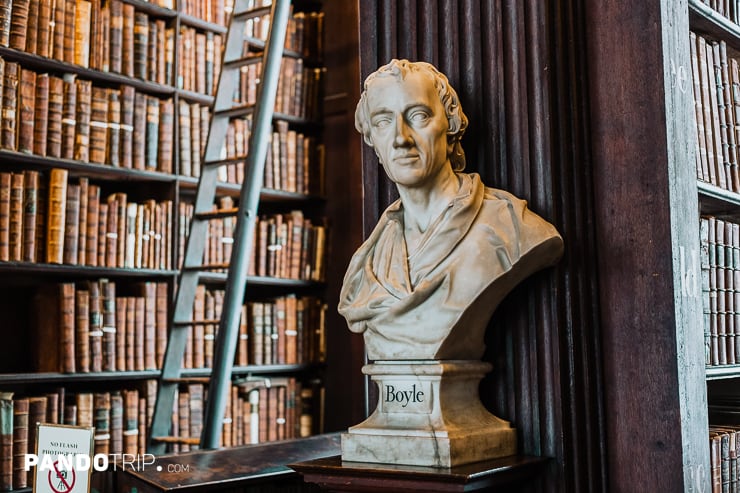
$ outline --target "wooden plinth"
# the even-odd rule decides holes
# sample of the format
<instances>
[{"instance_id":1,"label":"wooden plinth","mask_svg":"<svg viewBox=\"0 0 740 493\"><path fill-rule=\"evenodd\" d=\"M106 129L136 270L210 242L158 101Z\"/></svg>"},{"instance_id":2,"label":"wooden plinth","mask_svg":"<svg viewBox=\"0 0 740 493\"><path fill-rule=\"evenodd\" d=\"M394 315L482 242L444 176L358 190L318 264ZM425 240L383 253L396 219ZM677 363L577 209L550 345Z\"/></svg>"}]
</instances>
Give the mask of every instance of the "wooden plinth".
<instances>
[{"instance_id":1,"label":"wooden plinth","mask_svg":"<svg viewBox=\"0 0 740 493\"><path fill-rule=\"evenodd\" d=\"M330 492L361 492L374 493L383 492L406 493L458 492L481 491L479 490L510 492L512 485L525 483L541 475L549 459L539 457L521 456L512 456L448 468L439 468L377 464L354 462L343 462L340 456L333 456L288 465L293 469L302 474L306 482L316 484Z\"/></svg>"}]
</instances>

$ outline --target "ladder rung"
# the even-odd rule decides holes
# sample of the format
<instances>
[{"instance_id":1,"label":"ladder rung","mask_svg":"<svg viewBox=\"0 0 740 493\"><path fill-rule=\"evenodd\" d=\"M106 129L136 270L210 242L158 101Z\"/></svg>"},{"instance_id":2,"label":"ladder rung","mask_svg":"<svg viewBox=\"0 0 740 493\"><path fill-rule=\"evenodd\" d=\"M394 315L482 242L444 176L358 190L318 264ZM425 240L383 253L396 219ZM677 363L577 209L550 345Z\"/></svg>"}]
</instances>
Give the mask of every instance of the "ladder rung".
<instances>
[{"instance_id":1,"label":"ladder rung","mask_svg":"<svg viewBox=\"0 0 740 493\"><path fill-rule=\"evenodd\" d=\"M220 209L212 211L202 213L198 213L193 216L196 218L202 220L211 220L236 216L239 210L238 208L228 208L226 209Z\"/></svg>"},{"instance_id":2,"label":"ladder rung","mask_svg":"<svg viewBox=\"0 0 740 493\"><path fill-rule=\"evenodd\" d=\"M242 11L236 10L231 14L235 18L244 19L248 19L263 16L271 13L271 6L262 7L254 8Z\"/></svg>"},{"instance_id":3,"label":"ladder rung","mask_svg":"<svg viewBox=\"0 0 740 493\"><path fill-rule=\"evenodd\" d=\"M180 383L207 384L211 382L209 377L180 377L178 378L163 378L161 383L169 383L171 384Z\"/></svg>"},{"instance_id":4,"label":"ladder rung","mask_svg":"<svg viewBox=\"0 0 740 493\"><path fill-rule=\"evenodd\" d=\"M191 266L185 266L181 269L184 271L196 272L203 271L209 271L223 269L228 269L230 264L203 264L205 265Z\"/></svg>"},{"instance_id":5,"label":"ladder rung","mask_svg":"<svg viewBox=\"0 0 740 493\"><path fill-rule=\"evenodd\" d=\"M185 326L198 325L219 324L221 319L205 319L203 320L177 321L173 321L173 326Z\"/></svg>"},{"instance_id":6,"label":"ladder rung","mask_svg":"<svg viewBox=\"0 0 740 493\"><path fill-rule=\"evenodd\" d=\"M194 437L181 437L163 436L158 437L152 437L151 440L156 442L167 443L185 444L192 445L199 445L201 439Z\"/></svg>"},{"instance_id":7,"label":"ladder rung","mask_svg":"<svg viewBox=\"0 0 740 493\"><path fill-rule=\"evenodd\" d=\"M239 58L232 60L226 61L223 65L222 70L235 69L254 64L260 63L263 59L262 54L258 55L255 55Z\"/></svg>"},{"instance_id":8,"label":"ladder rung","mask_svg":"<svg viewBox=\"0 0 740 493\"><path fill-rule=\"evenodd\" d=\"M237 117L251 115L255 109L255 105L242 105L234 107L228 109L215 111L213 115L214 117L218 116L223 117Z\"/></svg>"}]
</instances>

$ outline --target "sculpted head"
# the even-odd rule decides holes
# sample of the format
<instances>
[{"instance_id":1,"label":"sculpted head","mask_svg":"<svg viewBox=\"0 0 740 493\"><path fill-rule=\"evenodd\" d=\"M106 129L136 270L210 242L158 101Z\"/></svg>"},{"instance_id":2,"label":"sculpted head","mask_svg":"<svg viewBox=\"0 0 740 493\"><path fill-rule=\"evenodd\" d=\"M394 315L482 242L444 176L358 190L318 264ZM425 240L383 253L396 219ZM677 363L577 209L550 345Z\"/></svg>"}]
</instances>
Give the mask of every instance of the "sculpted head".
<instances>
[{"instance_id":1,"label":"sculpted head","mask_svg":"<svg viewBox=\"0 0 740 493\"><path fill-rule=\"evenodd\" d=\"M388 171L388 163L383 162L383 151L378 132L379 126L389 124L374 117L378 110L378 101L387 99L389 89L414 90L417 98L426 99L427 106L433 111L439 107L439 114L426 115L433 118L444 118L446 123L444 144L446 148L442 156L435 159L448 160L454 171L462 171L465 167L465 155L460 142L469 122L461 108L457 93L450 85L447 77L430 64L425 62L412 62L394 59L371 74L366 78L363 91L355 112L355 125L367 144L373 147ZM420 119L425 117L417 113L409 112L406 116L411 127L419 126ZM426 97L426 93L432 95L433 102ZM424 144L416 142L417 146Z\"/></svg>"}]
</instances>

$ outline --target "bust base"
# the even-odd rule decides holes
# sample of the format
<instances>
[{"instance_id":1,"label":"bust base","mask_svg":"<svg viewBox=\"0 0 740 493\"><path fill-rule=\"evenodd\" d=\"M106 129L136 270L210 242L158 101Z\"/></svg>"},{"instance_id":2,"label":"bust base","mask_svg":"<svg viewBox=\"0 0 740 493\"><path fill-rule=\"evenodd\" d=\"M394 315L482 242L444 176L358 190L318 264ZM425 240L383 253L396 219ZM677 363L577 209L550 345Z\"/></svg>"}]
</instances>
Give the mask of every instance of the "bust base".
<instances>
[{"instance_id":1,"label":"bust base","mask_svg":"<svg viewBox=\"0 0 740 493\"><path fill-rule=\"evenodd\" d=\"M478 361L381 361L363 367L363 372L378 384L379 400L375 412L366 420L342 434L342 460L349 461L441 467L449 467L516 454L516 433L509 423L489 413L480 402L478 392L479 381L492 368L489 364Z\"/></svg>"}]
</instances>

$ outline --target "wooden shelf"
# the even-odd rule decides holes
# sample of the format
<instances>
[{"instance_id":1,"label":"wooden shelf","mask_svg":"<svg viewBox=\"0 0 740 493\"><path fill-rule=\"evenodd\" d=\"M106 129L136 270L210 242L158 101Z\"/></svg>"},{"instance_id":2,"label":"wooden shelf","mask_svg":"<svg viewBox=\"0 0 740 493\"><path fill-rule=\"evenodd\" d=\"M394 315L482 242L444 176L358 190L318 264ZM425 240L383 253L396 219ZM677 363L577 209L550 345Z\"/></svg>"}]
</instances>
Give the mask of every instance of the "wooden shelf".
<instances>
[{"instance_id":1,"label":"wooden shelf","mask_svg":"<svg viewBox=\"0 0 740 493\"><path fill-rule=\"evenodd\" d=\"M219 34L226 34L228 29L224 26L210 22L204 20L184 13L180 13L180 21L183 25L206 31L210 31Z\"/></svg>"},{"instance_id":2,"label":"wooden shelf","mask_svg":"<svg viewBox=\"0 0 740 493\"><path fill-rule=\"evenodd\" d=\"M177 89L176 92L181 99L184 99L190 102L198 103L207 106L211 107L214 101L214 96L209 95L192 91L181 89Z\"/></svg>"},{"instance_id":3,"label":"wooden shelf","mask_svg":"<svg viewBox=\"0 0 740 493\"><path fill-rule=\"evenodd\" d=\"M315 364L275 364L271 365L261 365L233 366L232 375L267 375L290 374L303 373L320 367ZM210 376L212 372L212 368L201 368L197 369L182 369L181 374L182 377L206 377Z\"/></svg>"},{"instance_id":4,"label":"wooden shelf","mask_svg":"<svg viewBox=\"0 0 740 493\"><path fill-rule=\"evenodd\" d=\"M34 263L30 262L0 262L0 275L17 274L30 275L28 274L55 276L70 276L91 278L96 277L125 278L174 278L179 271L169 270L118 268L103 267L59 264Z\"/></svg>"},{"instance_id":5,"label":"wooden shelf","mask_svg":"<svg viewBox=\"0 0 740 493\"><path fill-rule=\"evenodd\" d=\"M56 384L72 382L113 381L143 380L147 379L158 378L160 374L160 370L146 370L142 371L120 371L77 373L36 372L28 373L10 373L0 374L0 380L5 384L52 383Z\"/></svg>"},{"instance_id":6,"label":"wooden shelf","mask_svg":"<svg viewBox=\"0 0 740 493\"><path fill-rule=\"evenodd\" d=\"M275 202L291 203L322 202L326 200L325 198L317 195L312 195L295 192L263 188L260 194L260 202L270 203ZM221 182L217 185L216 195L226 195L238 198L241 192L241 185L232 183ZM195 191L198 184L198 178L179 176L178 181L182 190L190 190ZM245 158L237 158L239 159L223 160L224 164L243 162Z\"/></svg>"},{"instance_id":7,"label":"wooden shelf","mask_svg":"<svg viewBox=\"0 0 740 493\"><path fill-rule=\"evenodd\" d=\"M701 214L708 214L726 216L736 216L740 215L740 194L721 188L709 183L697 181L697 189L699 196Z\"/></svg>"},{"instance_id":8,"label":"wooden shelf","mask_svg":"<svg viewBox=\"0 0 740 493\"><path fill-rule=\"evenodd\" d=\"M740 51L740 27L729 19L711 8L700 0L689 0L689 20L692 31L707 35L715 39L721 39L726 41L727 45L735 50Z\"/></svg>"},{"instance_id":9,"label":"wooden shelf","mask_svg":"<svg viewBox=\"0 0 740 493\"><path fill-rule=\"evenodd\" d=\"M706 366L706 380L718 380L723 379L736 378L740 377L740 365L723 365L719 366Z\"/></svg>"},{"instance_id":10,"label":"wooden shelf","mask_svg":"<svg viewBox=\"0 0 740 493\"><path fill-rule=\"evenodd\" d=\"M153 16L168 19L173 19L178 16L178 12L174 10L159 6L153 3L151 3L145 0L123 0L123 2L134 6L136 10L146 13Z\"/></svg>"},{"instance_id":11,"label":"wooden shelf","mask_svg":"<svg viewBox=\"0 0 740 493\"><path fill-rule=\"evenodd\" d=\"M315 289L320 288L325 284L321 282L302 280L270 277L248 276L246 281L247 285L247 291L249 292L250 287L271 287L283 289L292 289L296 290L307 289ZM205 284L218 284L225 283L226 279L226 273L214 272L209 272L200 274L200 281Z\"/></svg>"}]
</instances>

